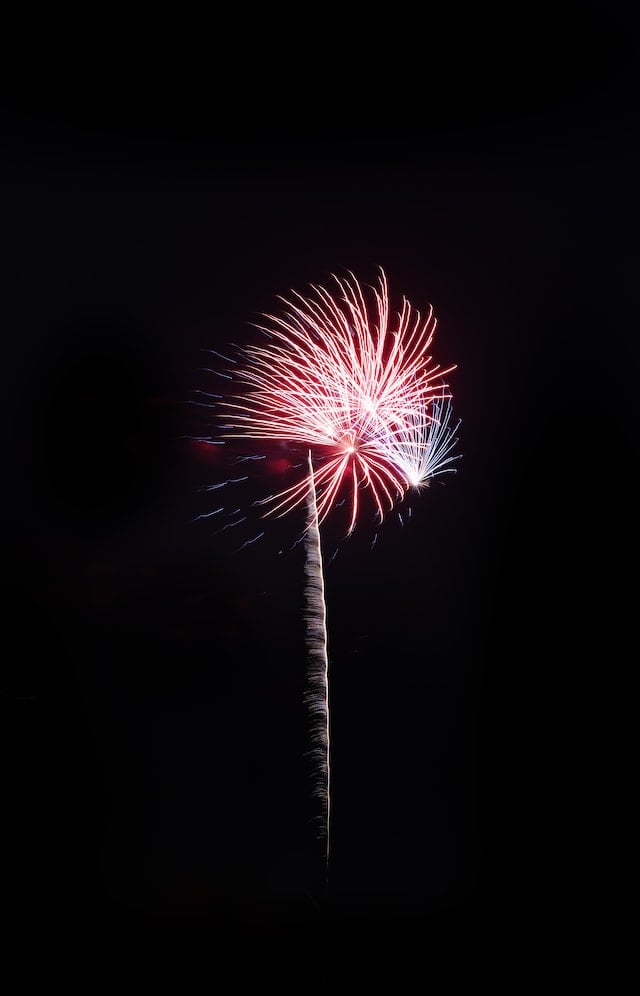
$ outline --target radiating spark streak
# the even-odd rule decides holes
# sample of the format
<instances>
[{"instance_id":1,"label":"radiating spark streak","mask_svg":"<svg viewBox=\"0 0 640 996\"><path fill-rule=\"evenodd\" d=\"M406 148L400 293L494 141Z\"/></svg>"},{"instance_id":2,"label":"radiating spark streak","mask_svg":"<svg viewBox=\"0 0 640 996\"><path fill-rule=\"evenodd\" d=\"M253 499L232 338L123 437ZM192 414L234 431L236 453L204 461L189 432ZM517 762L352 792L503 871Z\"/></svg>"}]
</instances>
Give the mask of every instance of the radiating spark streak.
<instances>
[{"instance_id":1,"label":"radiating spark streak","mask_svg":"<svg viewBox=\"0 0 640 996\"><path fill-rule=\"evenodd\" d=\"M229 529L241 524L242 522L246 521L246 516L232 522L228 523L216 532L217 535Z\"/></svg>"},{"instance_id":2,"label":"radiating spark streak","mask_svg":"<svg viewBox=\"0 0 640 996\"><path fill-rule=\"evenodd\" d=\"M197 521L203 519L209 518L223 511L223 506L213 511L206 513L202 513L194 517L193 521Z\"/></svg>"},{"instance_id":3,"label":"radiating spark streak","mask_svg":"<svg viewBox=\"0 0 640 996\"><path fill-rule=\"evenodd\" d=\"M209 445L224 445L224 440L212 439L208 437L189 435L184 435L179 438L186 439L197 442L203 443Z\"/></svg>"},{"instance_id":4,"label":"radiating spark streak","mask_svg":"<svg viewBox=\"0 0 640 996\"><path fill-rule=\"evenodd\" d=\"M205 348L203 351L208 353L219 357L225 361L234 364L236 363L236 360L226 356L220 352L216 350L209 348Z\"/></svg>"},{"instance_id":5,"label":"radiating spark streak","mask_svg":"<svg viewBox=\"0 0 640 996\"><path fill-rule=\"evenodd\" d=\"M207 492L214 491L233 483L238 483L245 480L248 480L248 474L242 477L229 479L217 484L210 485L204 486L198 489L201 492Z\"/></svg>"},{"instance_id":6,"label":"radiating spark streak","mask_svg":"<svg viewBox=\"0 0 640 996\"><path fill-rule=\"evenodd\" d=\"M253 507L264 505L269 503L274 500L274 496L268 496L268 497L254 501L252 504Z\"/></svg>"},{"instance_id":7,"label":"radiating spark streak","mask_svg":"<svg viewBox=\"0 0 640 996\"><path fill-rule=\"evenodd\" d=\"M232 381L233 378L231 374L227 374L221 371L209 368L204 367L199 369L204 372L213 374Z\"/></svg>"},{"instance_id":8,"label":"radiating spark streak","mask_svg":"<svg viewBox=\"0 0 640 996\"><path fill-rule=\"evenodd\" d=\"M237 552L239 552L248 546L253 544L259 540L264 535L264 531L252 538L248 540L239 548Z\"/></svg>"}]
</instances>

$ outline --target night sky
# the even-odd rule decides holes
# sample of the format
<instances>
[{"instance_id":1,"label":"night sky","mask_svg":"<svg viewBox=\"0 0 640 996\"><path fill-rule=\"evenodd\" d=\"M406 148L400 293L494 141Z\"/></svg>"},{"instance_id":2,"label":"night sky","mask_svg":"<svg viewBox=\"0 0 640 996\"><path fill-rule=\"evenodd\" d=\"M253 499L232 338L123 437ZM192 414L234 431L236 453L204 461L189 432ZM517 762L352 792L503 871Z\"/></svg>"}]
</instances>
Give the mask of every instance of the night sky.
<instances>
[{"instance_id":1,"label":"night sky","mask_svg":"<svg viewBox=\"0 0 640 996\"><path fill-rule=\"evenodd\" d=\"M585 908L600 916L592 859L596 819L611 789L597 759L610 720L597 710L599 668L615 667L597 651L598 588L608 589L608 547L598 525L604 500L617 499L635 436L631 414L637 236L637 45L616 5L570 3L519 11L511 24L478 10L472 20L436 12L419 25L396 10L388 23L345 22L335 14L288 26L226 24L204 38L199 31L92 39L68 56L31 49L21 70L5 72L1 100L2 289L5 651L2 672L3 900L15 938L203 936L212 944L320 936L507 938L509 945L555 936ZM244 539L196 517L215 500L197 489L229 476L222 453L185 438L211 432L206 411L190 404L196 389L215 390L204 350L257 339L251 324L291 288L301 290L347 268L372 283L383 265L394 297L436 309L436 361L459 364L450 381L461 426L459 470L415 499L404 527L393 514L377 535L368 514L348 541L339 514L323 528L326 568L332 708L333 826L329 893L323 889L322 849L313 834L307 751L300 517L265 525L264 539L238 553ZM256 499L278 484L276 462L246 493Z\"/></svg>"}]
</instances>

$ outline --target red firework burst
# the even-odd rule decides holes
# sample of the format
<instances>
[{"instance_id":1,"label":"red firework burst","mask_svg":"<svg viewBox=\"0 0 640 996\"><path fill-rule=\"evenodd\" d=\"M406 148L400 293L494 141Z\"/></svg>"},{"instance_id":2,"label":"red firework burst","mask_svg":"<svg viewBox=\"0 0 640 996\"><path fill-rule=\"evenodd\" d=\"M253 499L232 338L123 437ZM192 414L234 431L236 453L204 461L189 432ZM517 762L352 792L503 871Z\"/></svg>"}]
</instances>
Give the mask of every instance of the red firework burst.
<instances>
[{"instance_id":1,"label":"red firework burst","mask_svg":"<svg viewBox=\"0 0 640 996\"><path fill-rule=\"evenodd\" d=\"M390 314L387 278L381 268L378 286L363 288L351 272L346 278L333 277L338 293L313 285L312 295L305 297L294 291L292 300L280 298L285 310L279 315L264 315L267 323L257 326L266 336L262 344L243 347L230 375L239 392L220 402L225 423L220 438L260 439L302 444L312 453L315 468L290 487L261 501L268 515L283 515L304 501L314 485L319 523L325 519L348 484L351 492L350 535L358 518L360 488L367 489L381 518L410 487L424 484L454 458L447 457L456 440L450 426L449 396L444 378L456 367L435 364L429 352L437 324L431 307L424 317L403 297L400 312Z\"/></svg>"}]
</instances>

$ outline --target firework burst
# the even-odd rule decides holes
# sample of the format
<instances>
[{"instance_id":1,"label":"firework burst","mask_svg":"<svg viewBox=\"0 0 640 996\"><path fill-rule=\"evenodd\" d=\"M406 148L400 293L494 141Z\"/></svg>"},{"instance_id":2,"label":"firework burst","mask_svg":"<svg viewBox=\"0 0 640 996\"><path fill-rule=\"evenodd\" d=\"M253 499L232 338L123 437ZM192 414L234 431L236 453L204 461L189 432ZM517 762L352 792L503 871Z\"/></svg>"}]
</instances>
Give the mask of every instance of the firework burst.
<instances>
[{"instance_id":1,"label":"firework burst","mask_svg":"<svg viewBox=\"0 0 640 996\"><path fill-rule=\"evenodd\" d=\"M308 703L317 794L322 802L321 833L326 839L326 859L328 868L330 794L328 653L323 567L319 525L350 494L348 536L358 521L362 493L368 493L380 520L412 489L425 487L435 476L452 471L457 426L452 427L451 401L445 378L455 367L443 368L432 360L430 349L437 324L431 308L423 317L404 297L399 312L391 315L387 279L381 269L378 285L364 290L351 272L344 278L334 277L337 295L318 285L307 298L294 291L292 299L282 298L283 314L263 316L266 323L257 326L266 337L261 344L242 347L226 373L235 391L216 402L221 425L215 441L237 440L280 441L306 450L300 478L288 488L255 502L266 515L282 516L303 504L306 508L305 549L305 618L308 660Z\"/></svg>"},{"instance_id":2,"label":"firework burst","mask_svg":"<svg viewBox=\"0 0 640 996\"><path fill-rule=\"evenodd\" d=\"M427 487L431 480L445 473L455 473L455 468L449 465L461 457L450 455L457 443L456 433L460 423L452 428L452 408L450 398L443 392L441 396L419 404L415 411L409 413L400 422L390 425L382 435L381 445L387 458L402 474L407 483L415 488Z\"/></svg>"},{"instance_id":3,"label":"firework burst","mask_svg":"<svg viewBox=\"0 0 640 996\"><path fill-rule=\"evenodd\" d=\"M432 361L429 350L437 324L431 308L424 317L404 298L400 312L391 317L386 276L381 270L378 287L372 289L369 303L356 277L334 278L339 294L334 297L322 286L312 286L313 296L305 298L295 292L292 300L281 298L285 314L264 316L270 324L258 326L266 336L266 343L244 347L230 375L242 394L221 402L225 436L303 444L315 457L314 480L320 525L348 486L351 494L348 534L352 533L358 518L360 488L367 488L381 520L414 482L411 448L429 446L425 434L432 419L430 403L443 393L444 378L454 367L443 369ZM288 489L262 500L267 515L283 515L305 501L311 486L310 476L306 474Z\"/></svg>"}]
</instances>

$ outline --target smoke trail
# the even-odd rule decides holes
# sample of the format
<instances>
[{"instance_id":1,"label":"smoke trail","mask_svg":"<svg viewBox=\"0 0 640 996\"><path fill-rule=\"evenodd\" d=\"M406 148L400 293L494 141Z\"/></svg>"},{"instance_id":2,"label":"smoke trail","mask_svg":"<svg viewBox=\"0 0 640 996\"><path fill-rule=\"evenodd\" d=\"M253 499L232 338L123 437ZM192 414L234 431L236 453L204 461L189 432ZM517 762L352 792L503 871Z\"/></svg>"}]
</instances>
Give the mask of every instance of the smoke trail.
<instances>
[{"instance_id":1,"label":"smoke trail","mask_svg":"<svg viewBox=\"0 0 640 996\"><path fill-rule=\"evenodd\" d=\"M330 840L330 745L327 634L322 555L321 549L315 483L310 450L308 457L310 486L307 498L307 526L305 534L305 557L304 576L305 609L304 613L307 650L307 674L308 686L305 697L310 717L311 754L314 770L314 794L319 798L321 805L321 837L326 838L325 861L328 872Z\"/></svg>"}]
</instances>

